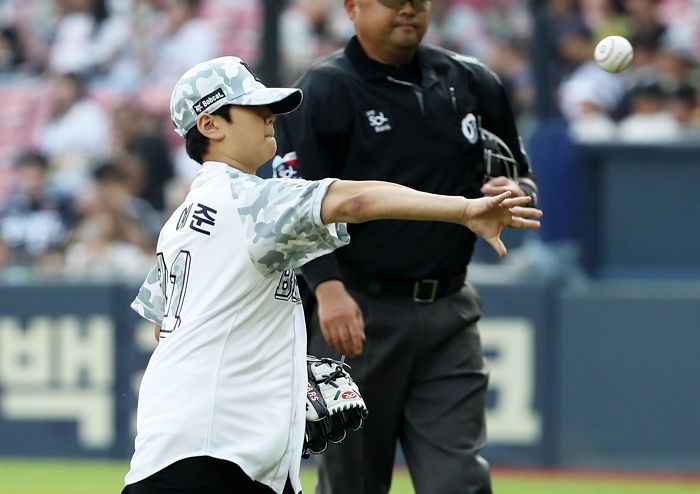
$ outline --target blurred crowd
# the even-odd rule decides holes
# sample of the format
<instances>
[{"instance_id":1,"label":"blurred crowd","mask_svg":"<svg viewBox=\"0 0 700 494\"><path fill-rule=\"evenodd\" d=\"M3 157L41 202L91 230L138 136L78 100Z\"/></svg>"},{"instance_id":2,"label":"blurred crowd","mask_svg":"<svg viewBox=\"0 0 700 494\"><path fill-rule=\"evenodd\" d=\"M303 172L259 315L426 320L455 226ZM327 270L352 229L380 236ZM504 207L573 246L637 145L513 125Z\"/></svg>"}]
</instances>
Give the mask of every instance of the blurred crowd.
<instances>
[{"instance_id":1,"label":"blurred crowd","mask_svg":"<svg viewBox=\"0 0 700 494\"><path fill-rule=\"evenodd\" d=\"M234 54L254 64L261 62L264 10L264 0L3 0L0 4L0 190L0 279L19 280L57 278L140 279L152 261L157 235L163 221L183 198L199 166L188 158L168 116L169 93L179 76L192 65L216 56ZM535 55L549 59L549 76L555 90L551 98L576 141L676 142L700 136L700 0L545 0L548 52ZM536 120L533 107L536 93L530 49L534 34L530 3L523 0L432 0L431 26L424 41L478 57L500 75L512 98L524 133ZM279 84L290 85L319 56L341 48L354 31L339 0L287 0L279 20L281 63ZM592 62L593 47L602 37L612 34L626 36L636 49L633 67L621 74L605 73Z\"/></svg>"},{"instance_id":2,"label":"blurred crowd","mask_svg":"<svg viewBox=\"0 0 700 494\"><path fill-rule=\"evenodd\" d=\"M700 81L700 2L696 0L594 0L578 2L570 0L550 0L556 53L560 73L555 75L558 89L558 100L561 113L570 124L570 134L575 141L594 142L617 140L630 143L673 142L700 138L700 108L698 104ZM620 35L629 39L635 50L633 66L620 74L611 74L601 70L590 57L597 42L608 35Z\"/></svg>"}]
</instances>

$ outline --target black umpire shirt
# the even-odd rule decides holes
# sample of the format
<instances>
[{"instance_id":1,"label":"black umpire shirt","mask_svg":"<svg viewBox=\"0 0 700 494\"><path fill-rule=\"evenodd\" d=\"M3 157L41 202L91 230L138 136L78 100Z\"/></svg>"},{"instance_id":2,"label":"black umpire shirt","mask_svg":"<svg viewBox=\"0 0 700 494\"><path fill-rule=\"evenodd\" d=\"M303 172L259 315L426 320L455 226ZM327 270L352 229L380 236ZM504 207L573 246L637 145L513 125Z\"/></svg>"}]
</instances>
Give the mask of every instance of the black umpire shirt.
<instances>
[{"instance_id":1,"label":"black umpire shirt","mask_svg":"<svg viewBox=\"0 0 700 494\"><path fill-rule=\"evenodd\" d=\"M330 177L352 180L385 180L432 193L479 197L485 173L477 122L503 139L519 162L519 177L531 177L529 162L522 150L508 98L497 76L475 59L440 48L420 45L413 64L396 68L370 60L354 36L345 48L319 60L297 83L305 95L300 109L276 120L278 155L272 163L277 177L301 177L312 180ZM441 279L464 272L473 252L475 236L469 229L454 224L419 221L380 220L349 225L350 244L305 265L301 270L312 288L328 279L343 279L339 266L370 278L394 280Z\"/></svg>"}]
</instances>

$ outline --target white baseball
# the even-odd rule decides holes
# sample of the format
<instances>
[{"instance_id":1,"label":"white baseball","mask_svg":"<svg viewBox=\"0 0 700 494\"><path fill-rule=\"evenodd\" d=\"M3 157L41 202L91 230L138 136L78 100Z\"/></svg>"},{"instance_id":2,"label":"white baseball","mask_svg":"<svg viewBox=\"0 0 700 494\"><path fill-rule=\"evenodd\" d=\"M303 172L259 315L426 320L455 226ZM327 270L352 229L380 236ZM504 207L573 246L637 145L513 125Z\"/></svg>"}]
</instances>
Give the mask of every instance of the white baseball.
<instances>
[{"instance_id":1,"label":"white baseball","mask_svg":"<svg viewBox=\"0 0 700 494\"><path fill-rule=\"evenodd\" d=\"M634 54L633 47L627 39L621 36L608 36L601 40L594 49L594 58L597 64L603 69L612 73L617 73L622 71L630 65L633 59Z\"/></svg>"}]
</instances>

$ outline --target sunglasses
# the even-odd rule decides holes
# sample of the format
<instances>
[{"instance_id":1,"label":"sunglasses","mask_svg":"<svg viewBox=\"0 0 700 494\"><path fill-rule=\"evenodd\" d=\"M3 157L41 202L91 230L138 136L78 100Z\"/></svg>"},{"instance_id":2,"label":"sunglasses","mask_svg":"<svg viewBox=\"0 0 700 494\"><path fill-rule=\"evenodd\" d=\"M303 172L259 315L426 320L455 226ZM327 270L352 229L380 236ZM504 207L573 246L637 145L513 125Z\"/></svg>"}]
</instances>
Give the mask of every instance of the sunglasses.
<instances>
[{"instance_id":1,"label":"sunglasses","mask_svg":"<svg viewBox=\"0 0 700 494\"><path fill-rule=\"evenodd\" d=\"M421 12L428 10L432 0L377 0L387 7L394 9L399 9L408 1L412 3L414 10Z\"/></svg>"}]
</instances>

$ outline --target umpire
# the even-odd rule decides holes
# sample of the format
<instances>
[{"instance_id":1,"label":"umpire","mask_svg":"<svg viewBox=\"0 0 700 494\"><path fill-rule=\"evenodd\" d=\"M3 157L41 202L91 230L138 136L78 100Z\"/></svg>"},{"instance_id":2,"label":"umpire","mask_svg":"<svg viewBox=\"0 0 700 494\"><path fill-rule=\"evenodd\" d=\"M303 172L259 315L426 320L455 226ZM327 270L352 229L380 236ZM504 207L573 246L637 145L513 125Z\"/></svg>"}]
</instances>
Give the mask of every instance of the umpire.
<instances>
[{"instance_id":1,"label":"umpire","mask_svg":"<svg viewBox=\"0 0 700 494\"><path fill-rule=\"evenodd\" d=\"M397 439L401 443L417 494L492 493L489 470L479 451L485 442L485 397L488 379L476 323L481 315L478 293L465 282L466 268L474 248L475 234L458 226L432 222L376 221L350 226L351 244L305 265L302 272L318 303L311 317L309 352L325 356L346 355L370 413L366 426L319 457L319 494L377 494L389 492ZM429 22L429 0L344 0L344 6L357 32L344 49L316 62L297 84L304 92L304 102L298 111L277 120L278 155L273 162L275 176L314 179L336 177L348 180L389 180L432 193L478 197L510 190L514 196L530 195L536 201L536 186L521 146L508 98L497 76L476 60L439 48L420 44ZM502 138L501 154L510 155L514 167L498 169L486 161L483 128Z\"/></svg>"}]
</instances>

